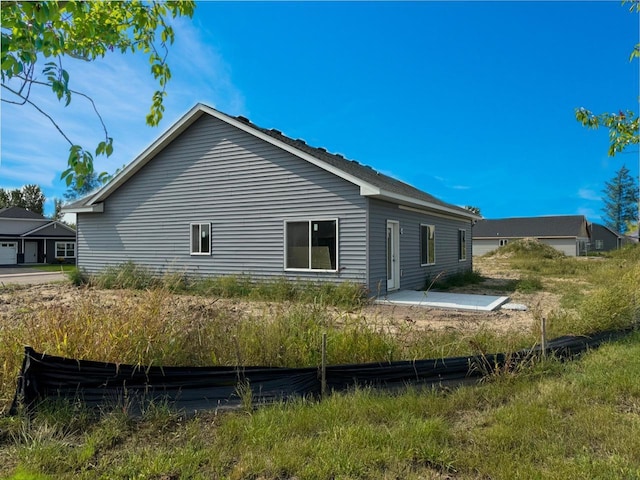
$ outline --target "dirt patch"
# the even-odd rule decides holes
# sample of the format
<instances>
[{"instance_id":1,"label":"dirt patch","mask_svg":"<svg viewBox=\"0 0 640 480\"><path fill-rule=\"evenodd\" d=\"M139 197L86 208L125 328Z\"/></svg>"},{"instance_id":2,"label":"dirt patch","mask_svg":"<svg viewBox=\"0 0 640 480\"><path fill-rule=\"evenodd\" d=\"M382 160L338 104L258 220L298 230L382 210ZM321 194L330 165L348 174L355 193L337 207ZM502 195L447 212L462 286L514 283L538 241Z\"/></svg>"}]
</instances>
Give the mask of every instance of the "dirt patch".
<instances>
[{"instance_id":1,"label":"dirt patch","mask_svg":"<svg viewBox=\"0 0 640 480\"><path fill-rule=\"evenodd\" d=\"M378 305L372 304L352 312L331 308L331 313L338 319L353 315L357 316L376 326L397 326L410 323L413 327L432 330L456 330L468 332L482 328L500 332L513 331L526 332L537 326L543 316L547 316L559 307L560 296L549 292L537 292L525 294L513 291L517 274L495 262L478 261L474 259L476 270L486 278L481 284L455 288L451 292L510 296L511 302L526 305L527 311L498 309L492 312L471 312L439 309L421 306ZM0 323L15 321L20 317L47 307L65 308L73 305L89 294L107 308L122 299L123 291L86 289L75 287L65 283L0 288ZM271 302L262 302L239 299L229 299L181 295L176 295L171 304L189 305L187 311L194 312L208 308L214 303L216 309L225 311L227 318L264 317L282 306ZM130 295L141 294L129 291Z\"/></svg>"}]
</instances>

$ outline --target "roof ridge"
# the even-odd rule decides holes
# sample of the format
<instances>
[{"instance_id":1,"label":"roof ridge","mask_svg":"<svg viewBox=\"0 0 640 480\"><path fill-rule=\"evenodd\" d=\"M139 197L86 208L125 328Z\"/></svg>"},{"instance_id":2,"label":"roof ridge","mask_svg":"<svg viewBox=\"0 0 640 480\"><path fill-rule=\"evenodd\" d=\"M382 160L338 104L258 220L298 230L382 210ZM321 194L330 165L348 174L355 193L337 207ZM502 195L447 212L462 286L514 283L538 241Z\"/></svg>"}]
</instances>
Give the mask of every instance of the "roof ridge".
<instances>
[{"instance_id":1,"label":"roof ridge","mask_svg":"<svg viewBox=\"0 0 640 480\"><path fill-rule=\"evenodd\" d=\"M346 157L340 153L331 153L324 147L315 147L308 144L303 139L294 139L286 135L281 131L273 128L269 129L258 126L245 116L239 115L232 118L262 133L311 155L341 170L346 173L350 173L357 177L376 185L385 187L396 193L420 197L424 200L445 207L454 209L463 213L469 213L466 209L443 201L424 191L406 182L385 174L371 166ZM217 111L225 116L223 112Z\"/></svg>"}]
</instances>

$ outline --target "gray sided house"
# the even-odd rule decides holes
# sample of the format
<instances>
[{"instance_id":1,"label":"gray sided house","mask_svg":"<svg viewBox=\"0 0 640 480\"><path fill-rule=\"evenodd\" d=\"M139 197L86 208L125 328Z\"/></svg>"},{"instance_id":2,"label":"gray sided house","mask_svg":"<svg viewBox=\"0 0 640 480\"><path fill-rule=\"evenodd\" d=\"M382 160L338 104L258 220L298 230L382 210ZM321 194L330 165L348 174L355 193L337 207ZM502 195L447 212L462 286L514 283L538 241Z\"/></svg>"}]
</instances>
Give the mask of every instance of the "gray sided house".
<instances>
[{"instance_id":1,"label":"gray sided house","mask_svg":"<svg viewBox=\"0 0 640 480\"><path fill-rule=\"evenodd\" d=\"M0 265L56 263L74 263L76 255L76 231L64 224L47 218L39 214L17 207L0 208Z\"/></svg>"},{"instance_id":2,"label":"gray sided house","mask_svg":"<svg viewBox=\"0 0 640 480\"><path fill-rule=\"evenodd\" d=\"M591 242L589 250L591 252L604 252L618 249L627 244L632 243L631 240L623 235L617 233L611 229L603 225L593 223L591 226Z\"/></svg>"},{"instance_id":3,"label":"gray sided house","mask_svg":"<svg viewBox=\"0 0 640 480\"><path fill-rule=\"evenodd\" d=\"M511 241L524 238L534 238L557 249L568 256L574 256L585 255L589 247L590 237L590 226L584 216L580 215L552 216L496 219L490 220L479 220L473 229L473 255L478 257L507 244Z\"/></svg>"},{"instance_id":4,"label":"gray sided house","mask_svg":"<svg viewBox=\"0 0 640 480\"><path fill-rule=\"evenodd\" d=\"M91 274L129 260L157 272L175 272L204 276L243 275L263 279L283 277L310 281L333 282L351 281L365 285L373 295L399 289L420 289L435 275L449 275L471 269L471 227L477 216L354 161L289 138L278 131L260 128L243 117L232 117L199 103L100 190L64 209L77 214L79 268Z\"/></svg>"}]
</instances>

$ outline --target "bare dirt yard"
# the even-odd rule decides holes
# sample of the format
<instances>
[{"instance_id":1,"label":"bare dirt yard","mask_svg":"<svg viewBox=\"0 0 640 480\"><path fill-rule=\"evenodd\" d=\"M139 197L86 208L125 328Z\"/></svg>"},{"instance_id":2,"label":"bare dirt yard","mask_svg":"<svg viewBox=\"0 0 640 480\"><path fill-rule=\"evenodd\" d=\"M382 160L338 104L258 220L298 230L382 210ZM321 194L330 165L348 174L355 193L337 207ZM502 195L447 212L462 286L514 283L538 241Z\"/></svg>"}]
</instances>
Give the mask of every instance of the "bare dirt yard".
<instances>
[{"instance_id":1,"label":"bare dirt yard","mask_svg":"<svg viewBox=\"0 0 640 480\"><path fill-rule=\"evenodd\" d=\"M500 309L490 312L475 312L438 309L420 306L367 305L357 312L348 312L332 308L332 312L338 319L347 315L357 315L376 325L386 324L393 325L410 324L417 328L437 330L457 330L470 332L481 328L498 331L528 331L539 323L540 319L559 307L560 296L546 291L523 293L513 291L513 280L518 280L518 273L501 268L497 262L480 258L475 260L474 268L486 278L482 283L454 289L450 292L509 296L511 302L526 305L526 311ZM87 294L86 289L73 286L65 282L16 287L6 286L0 289L0 323L46 307L63 308L74 303ZM179 295L176 301L188 310L209 305L215 300L216 309L224 309L230 318L239 318L277 308L275 304L239 299L213 299L209 297ZM123 291L93 290L92 297L98 299L107 308L123 296Z\"/></svg>"}]
</instances>

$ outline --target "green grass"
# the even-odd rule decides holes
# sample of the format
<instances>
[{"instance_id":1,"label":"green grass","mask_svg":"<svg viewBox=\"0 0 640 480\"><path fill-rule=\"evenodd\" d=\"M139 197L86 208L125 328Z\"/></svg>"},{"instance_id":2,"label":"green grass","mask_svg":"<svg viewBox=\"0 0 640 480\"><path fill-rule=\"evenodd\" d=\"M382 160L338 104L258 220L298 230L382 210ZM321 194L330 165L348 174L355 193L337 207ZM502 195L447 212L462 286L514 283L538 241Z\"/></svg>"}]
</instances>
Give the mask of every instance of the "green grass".
<instances>
[{"instance_id":1,"label":"green grass","mask_svg":"<svg viewBox=\"0 0 640 480\"><path fill-rule=\"evenodd\" d=\"M331 396L322 401L301 400L264 407L257 410L185 418L160 409L135 422L118 413L106 413L98 421L64 408L58 413L41 412L34 418L0 419L6 437L0 445L0 458L5 474L21 473L14 478L78 479L176 478L281 479L285 478L326 479L330 478L385 479L453 478L460 479L492 478L496 479L637 478L640 474L640 410L637 403L640 396L640 332L588 353L575 362L539 361L516 374L499 374L480 386L445 390L409 389L396 395L365 389Z\"/></svg>"},{"instance_id":2,"label":"green grass","mask_svg":"<svg viewBox=\"0 0 640 480\"><path fill-rule=\"evenodd\" d=\"M69 273L76 269L75 265L69 264L50 264L52 265L46 264L48 265L41 265L25 267L23 268L30 270L52 272Z\"/></svg>"}]
</instances>

